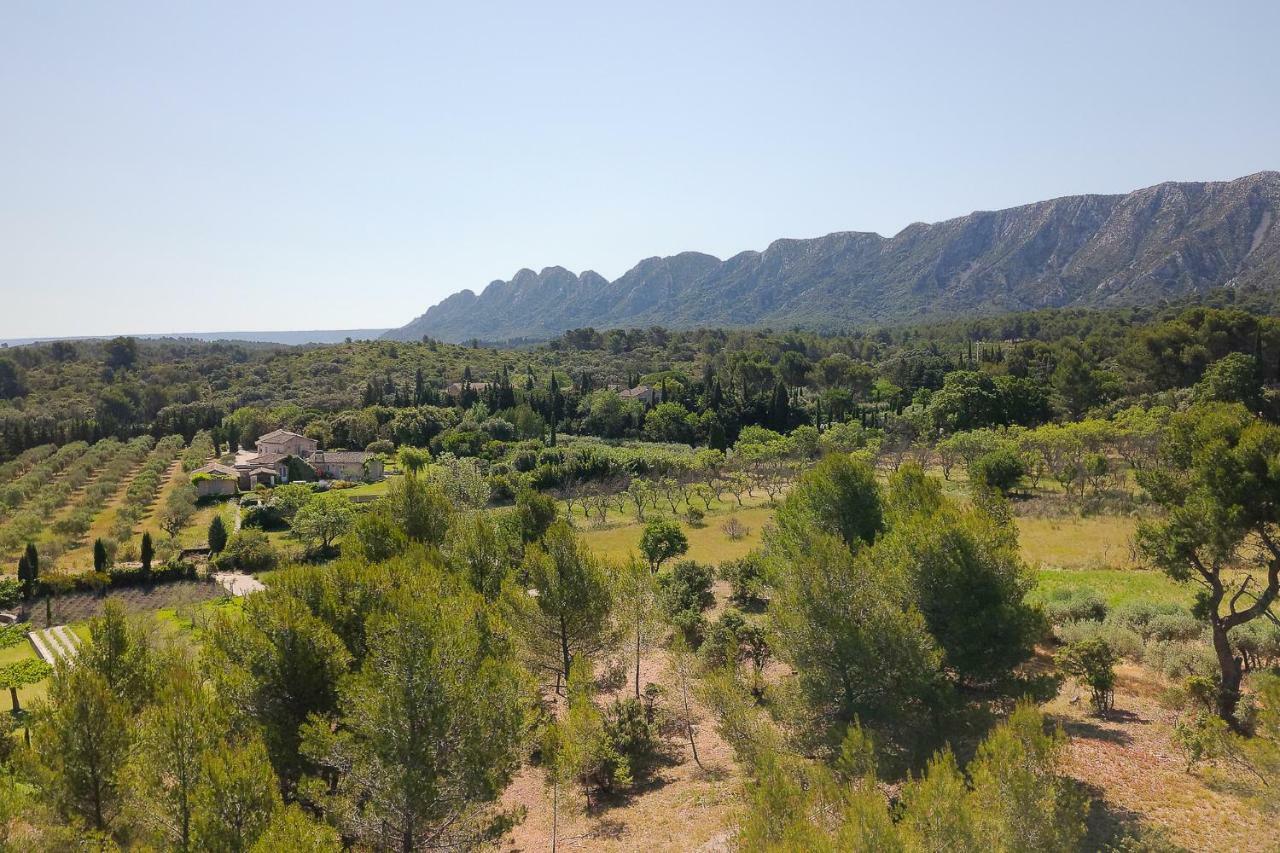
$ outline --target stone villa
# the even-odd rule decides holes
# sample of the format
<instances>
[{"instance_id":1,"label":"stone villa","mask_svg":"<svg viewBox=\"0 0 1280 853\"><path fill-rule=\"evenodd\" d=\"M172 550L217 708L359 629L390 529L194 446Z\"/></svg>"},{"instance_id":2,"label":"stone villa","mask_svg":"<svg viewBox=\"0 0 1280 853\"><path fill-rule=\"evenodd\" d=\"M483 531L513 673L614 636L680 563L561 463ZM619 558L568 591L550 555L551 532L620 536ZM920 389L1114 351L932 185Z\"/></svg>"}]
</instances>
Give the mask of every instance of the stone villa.
<instances>
[{"instance_id":1,"label":"stone villa","mask_svg":"<svg viewBox=\"0 0 1280 853\"><path fill-rule=\"evenodd\" d=\"M191 472L199 497L236 494L237 489L247 491L259 485L272 487L290 480L288 460L293 457L307 464L319 479L359 482L380 480L383 476L383 463L375 454L359 451L337 450L319 450L317 440L287 430L277 429L260 437L256 442L256 452L243 452L233 467L214 462Z\"/></svg>"}]
</instances>

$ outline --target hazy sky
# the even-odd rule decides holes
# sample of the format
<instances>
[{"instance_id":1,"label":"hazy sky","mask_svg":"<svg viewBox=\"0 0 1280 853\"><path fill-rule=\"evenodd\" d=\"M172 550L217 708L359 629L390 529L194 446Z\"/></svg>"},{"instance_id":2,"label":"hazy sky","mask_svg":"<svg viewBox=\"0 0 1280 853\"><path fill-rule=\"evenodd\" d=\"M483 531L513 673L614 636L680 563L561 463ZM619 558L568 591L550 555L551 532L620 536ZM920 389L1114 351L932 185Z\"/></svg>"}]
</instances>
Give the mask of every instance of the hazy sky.
<instances>
[{"instance_id":1,"label":"hazy sky","mask_svg":"<svg viewBox=\"0 0 1280 853\"><path fill-rule=\"evenodd\" d=\"M891 234L908 224L1079 192L1121 192L1171 179L1225 179L1280 166L1280 2L803 3L702 2L588 3L100 3L0 0L0 337L175 331L400 326L453 291L554 264L616 277L641 258L694 248L724 256L783 238L859 229Z\"/></svg>"}]
</instances>

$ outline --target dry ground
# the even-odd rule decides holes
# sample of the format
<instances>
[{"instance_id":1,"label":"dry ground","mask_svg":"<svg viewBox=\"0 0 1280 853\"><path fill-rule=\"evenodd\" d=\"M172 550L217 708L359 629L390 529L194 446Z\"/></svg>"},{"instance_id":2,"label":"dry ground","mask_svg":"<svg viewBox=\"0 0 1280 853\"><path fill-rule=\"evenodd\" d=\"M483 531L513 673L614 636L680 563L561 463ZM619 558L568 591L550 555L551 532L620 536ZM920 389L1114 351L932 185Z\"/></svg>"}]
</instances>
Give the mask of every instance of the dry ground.
<instances>
[{"instance_id":1,"label":"dry ground","mask_svg":"<svg viewBox=\"0 0 1280 853\"><path fill-rule=\"evenodd\" d=\"M695 734L702 769L693 762L687 741L673 736L667 743L666 761L653 772L652 778L628 795L607 799L586 812L582 790L561 788L557 836L559 848L610 851L681 851L716 848L727 839L736 821L734 813L742 801L743 776L727 744L716 734L710 713L699 705L697 714L701 720ZM526 817L501 844L504 851L534 851L551 849L552 795L539 768L525 765L503 797L504 806L525 806ZM665 653L659 651L642 659L641 683L669 684ZM634 689L633 682L598 697L603 703ZM664 699L669 706L675 697Z\"/></svg>"},{"instance_id":2,"label":"dry ground","mask_svg":"<svg viewBox=\"0 0 1280 853\"><path fill-rule=\"evenodd\" d=\"M1124 664L1119 669L1120 678L1115 693L1115 711L1105 720L1091 713L1086 694L1070 683L1044 708L1070 735L1067 773L1085 784L1095 798L1090 818L1092 838L1112 837L1117 829L1141 822L1163 830L1168 841L1191 850L1272 851L1280 849L1280 823L1252 802L1208 786L1201 771L1188 775L1181 755L1171 741L1173 714L1157 701L1166 685L1154 674L1136 665Z\"/></svg>"}]
</instances>

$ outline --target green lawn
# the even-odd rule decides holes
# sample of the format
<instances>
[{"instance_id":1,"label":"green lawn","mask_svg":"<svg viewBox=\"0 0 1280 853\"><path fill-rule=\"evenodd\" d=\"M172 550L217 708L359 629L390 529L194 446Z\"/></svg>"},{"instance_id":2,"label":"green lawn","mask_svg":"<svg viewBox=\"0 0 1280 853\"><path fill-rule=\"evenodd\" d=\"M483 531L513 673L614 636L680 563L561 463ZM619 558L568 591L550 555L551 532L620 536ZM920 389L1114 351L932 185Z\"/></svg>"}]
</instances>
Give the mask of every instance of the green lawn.
<instances>
[{"instance_id":1,"label":"green lawn","mask_svg":"<svg viewBox=\"0 0 1280 853\"><path fill-rule=\"evenodd\" d=\"M1159 571L1132 569L1086 569L1080 570L1041 568L1035 572L1037 583L1032 599L1042 599L1061 589L1091 589L1104 598L1109 606L1113 607L1134 601L1147 601L1160 604L1173 603L1190 606L1197 588L1195 584L1175 582Z\"/></svg>"},{"instance_id":2,"label":"green lawn","mask_svg":"<svg viewBox=\"0 0 1280 853\"><path fill-rule=\"evenodd\" d=\"M379 497L386 494L389 486L389 480L384 479L378 482L361 484L351 488L339 490L339 493L352 498L375 497Z\"/></svg>"},{"instance_id":3,"label":"green lawn","mask_svg":"<svg viewBox=\"0 0 1280 853\"><path fill-rule=\"evenodd\" d=\"M722 510L708 514L700 526L692 528L685 520L680 520L681 527L688 538L690 547L686 558L713 565L743 556L761 543L763 527L772 520L773 508L765 505L733 510ZM638 554L638 543L644 527L631 516L615 515L619 522L605 527L593 527L579 519L576 523L582 539L594 552L611 560L623 560L632 554ZM731 516L750 529L749 533L738 540L733 540L721 528Z\"/></svg>"}]
</instances>

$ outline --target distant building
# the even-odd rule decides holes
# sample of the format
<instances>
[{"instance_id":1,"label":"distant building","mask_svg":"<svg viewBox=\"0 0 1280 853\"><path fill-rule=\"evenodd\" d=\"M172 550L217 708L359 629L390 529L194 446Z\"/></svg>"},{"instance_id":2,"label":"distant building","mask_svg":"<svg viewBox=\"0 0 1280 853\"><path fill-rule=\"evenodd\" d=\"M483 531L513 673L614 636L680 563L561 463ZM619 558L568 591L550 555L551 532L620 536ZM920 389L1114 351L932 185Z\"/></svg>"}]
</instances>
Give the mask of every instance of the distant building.
<instances>
[{"instance_id":1,"label":"distant building","mask_svg":"<svg viewBox=\"0 0 1280 853\"><path fill-rule=\"evenodd\" d=\"M624 400L637 400L648 406L654 405L659 399L660 395L653 387L646 385L640 385L619 392L619 396Z\"/></svg>"},{"instance_id":2,"label":"distant building","mask_svg":"<svg viewBox=\"0 0 1280 853\"><path fill-rule=\"evenodd\" d=\"M456 399L461 397L464 392L468 389L478 394L485 391L490 387L492 383L486 382L455 382L448 385L445 390L449 396Z\"/></svg>"},{"instance_id":3,"label":"distant building","mask_svg":"<svg viewBox=\"0 0 1280 853\"><path fill-rule=\"evenodd\" d=\"M235 470L238 475L241 489L248 490L257 485L275 486L290 479L289 461L291 457L301 461L314 470L317 478L356 481L372 481L381 479L384 473L382 461L374 454L361 451L337 450L320 451L316 440L293 432L278 429L259 438L256 443L257 454L243 459L236 464Z\"/></svg>"},{"instance_id":4,"label":"distant building","mask_svg":"<svg viewBox=\"0 0 1280 853\"><path fill-rule=\"evenodd\" d=\"M233 496L237 494L240 477L239 472L233 467L214 462L191 471L191 478L198 498L203 498L215 496Z\"/></svg>"},{"instance_id":5,"label":"distant building","mask_svg":"<svg viewBox=\"0 0 1280 853\"><path fill-rule=\"evenodd\" d=\"M296 456L300 458L307 458L318 449L318 442L314 439L282 429L278 429L260 437L255 443L256 449L260 455Z\"/></svg>"},{"instance_id":6,"label":"distant building","mask_svg":"<svg viewBox=\"0 0 1280 853\"><path fill-rule=\"evenodd\" d=\"M342 480L355 482L364 481L375 481L383 478L383 461L376 454L354 451L317 451L307 460L321 479Z\"/></svg>"}]
</instances>

